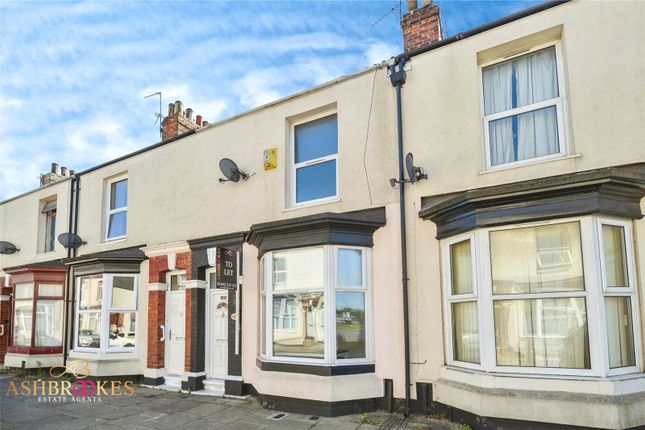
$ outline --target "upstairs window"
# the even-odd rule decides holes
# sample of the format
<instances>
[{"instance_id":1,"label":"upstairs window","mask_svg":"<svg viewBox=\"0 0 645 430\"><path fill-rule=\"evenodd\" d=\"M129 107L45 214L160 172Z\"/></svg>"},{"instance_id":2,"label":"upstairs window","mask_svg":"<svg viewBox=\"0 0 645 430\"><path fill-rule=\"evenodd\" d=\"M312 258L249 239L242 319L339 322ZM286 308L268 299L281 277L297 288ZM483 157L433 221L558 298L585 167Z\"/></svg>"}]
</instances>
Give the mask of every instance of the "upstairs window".
<instances>
[{"instance_id":1,"label":"upstairs window","mask_svg":"<svg viewBox=\"0 0 645 430\"><path fill-rule=\"evenodd\" d=\"M484 103L484 123L488 157L487 160L488 168L538 158L564 154L564 147L562 101L562 82L558 70L558 48L556 44L542 49L482 68L483 99Z\"/></svg>"},{"instance_id":2,"label":"upstairs window","mask_svg":"<svg viewBox=\"0 0 645 430\"><path fill-rule=\"evenodd\" d=\"M57 203L57 199L49 200L42 203L40 238L42 244L41 246L42 252L50 252L54 250L56 239L56 225Z\"/></svg>"},{"instance_id":3,"label":"upstairs window","mask_svg":"<svg viewBox=\"0 0 645 430\"><path fill-rule=\"evenodd\" d=\"M108 182L107 217L106 240L111 240L125 238L127 233L127 216L128 194L128 178L118 178Z\"/></svg>"},{"instance_id":4,"label":"upstairs window","mask_svg":"<svg viewBox=\"0 0 645 430\"><path fill-rule=\"evenodd\" d=\"M293 124L292 173L292 205L296 206L307 203L322 201L335 198L337 194L337 174L338 142L337 115L333 114L305 122Z\"/></svg>"}]
</instances>

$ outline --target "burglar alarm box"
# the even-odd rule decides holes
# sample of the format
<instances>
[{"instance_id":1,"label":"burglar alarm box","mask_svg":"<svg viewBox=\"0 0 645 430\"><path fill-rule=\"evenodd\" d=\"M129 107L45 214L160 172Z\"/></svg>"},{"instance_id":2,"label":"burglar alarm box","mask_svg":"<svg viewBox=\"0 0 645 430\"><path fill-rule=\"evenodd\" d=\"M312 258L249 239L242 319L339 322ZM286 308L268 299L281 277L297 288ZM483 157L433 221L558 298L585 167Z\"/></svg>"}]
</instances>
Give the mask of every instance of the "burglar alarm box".
<instances>
[{"instance_id":1,"label":"burglar alarm box","mask_svg":"<svg viewBox=\"0 0 645 430\"><path fill-rule=\"evenodd\" d=\"M265 149L263 153L263 162L264 170L269 170L273 169L277 167L277 148L273 147L274 148Z\"/></svg>"}]
</instances>

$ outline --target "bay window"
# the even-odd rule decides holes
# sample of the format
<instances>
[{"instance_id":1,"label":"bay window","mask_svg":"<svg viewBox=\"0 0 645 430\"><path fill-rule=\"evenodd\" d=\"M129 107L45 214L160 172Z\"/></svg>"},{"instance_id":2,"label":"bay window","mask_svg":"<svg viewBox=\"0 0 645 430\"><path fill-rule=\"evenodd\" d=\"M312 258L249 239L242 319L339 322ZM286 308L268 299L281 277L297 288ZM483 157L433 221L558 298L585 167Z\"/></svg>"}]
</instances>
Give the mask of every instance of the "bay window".
<instances>
[{"instance_id":1,"label":"bay window","mask_svg":"<svg viewBox=\"0 0 645 430\"><path fill-rule=\"evenodd\" d=\"M86 276L77 278L76 337L76 349L91 351L126 351L134 349L136 345L137 285L137 276L125 274L102 274L98 275Z\"/></svg>"},{"instance_id":2,"label":"bay window","mask_svg":"<svg viewBox=\"0 0 645 430\"><path fill-rule=\"evenodd\" d=\"M17 347L54 348L62 346L63 326L63 285L55 283L28 282L30 283L17 283L14 287L14 315L13 346Z\"/></svg>"},{"instance_id":3,"label":"bay window","mask_svg":"<svg viewBox=\"0 0 645 430\"><path fill-rule=\"evenodd\" d=\"M262 328L260 349L262 358L275 361L306 362L314 364L338 364L370 361L371 355L369 338L370 299L367 272L369 248L325 245L265 253L261 261L261 304Z\"/></svg>"},{"instance_id":4,"label":"bay window","mask_svg":"<svg viewBox=\"0 0 645 430\"><path fill-rule=\"evenodd\" d=\"M607 376L612 374L634 372L639 368L638 341L630 224L619 220L590 217L485 229L444 240L442 247L446 300L446 337L448 364L493 371Z\"/></svg>"}]
</instances>

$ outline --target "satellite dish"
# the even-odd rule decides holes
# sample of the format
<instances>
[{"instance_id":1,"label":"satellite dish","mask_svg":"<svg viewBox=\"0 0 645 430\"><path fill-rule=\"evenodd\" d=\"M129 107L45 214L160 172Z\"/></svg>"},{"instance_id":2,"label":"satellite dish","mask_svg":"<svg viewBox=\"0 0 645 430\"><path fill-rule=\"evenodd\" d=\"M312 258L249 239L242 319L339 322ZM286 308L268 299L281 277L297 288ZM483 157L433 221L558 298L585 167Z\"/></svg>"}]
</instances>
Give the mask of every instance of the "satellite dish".
<instances>
[{"instance_id":1,"label":"satellite dish","mask_svg":"<svg viewBox=\"0 0 645 430\"><path fill-rule=\"evenodd\" d=\"M14 245L15 244L5 241L0 241L0 254L9 255L13 254L21 250Z\"/></svg>"},{"instance_id":2,"label":"satellite dish","mask_svg":"<svg viewBox=\"0 0 645 430\"><path fill-rule=\"evenodd\" d=\"M423 168L415 166L412 153L408 153L406 156L405 163L410 183L414 183L422 179L427 179L428 176L424 172Z\"/></svg>"},{"instance_id":3,"label":"satellite dish","mask_svg":"<svg viewBox=\"0 0 645 430\"><path fill-rule=\"evenodd\" d=\"M233 182L237 182L241 179L246 180L252 175L250 175L238 168L238 167L234 161L228 158L224 158L219 161L219 166L222 173L226 179L220 177L219 182L221 183L229 181Z\"/></svg>"},{"instance_id":4,"label":"satellite dish","mask_svg":"<svg viewBox=\"0 0 645 430\"><path fill-rule=\"evenodd\" d=\"M76 249L88 242L83 241L79 236L73 233L63 233L58 236L58 240L60 244L67 249Z\"/></svg>"}]
</instances>

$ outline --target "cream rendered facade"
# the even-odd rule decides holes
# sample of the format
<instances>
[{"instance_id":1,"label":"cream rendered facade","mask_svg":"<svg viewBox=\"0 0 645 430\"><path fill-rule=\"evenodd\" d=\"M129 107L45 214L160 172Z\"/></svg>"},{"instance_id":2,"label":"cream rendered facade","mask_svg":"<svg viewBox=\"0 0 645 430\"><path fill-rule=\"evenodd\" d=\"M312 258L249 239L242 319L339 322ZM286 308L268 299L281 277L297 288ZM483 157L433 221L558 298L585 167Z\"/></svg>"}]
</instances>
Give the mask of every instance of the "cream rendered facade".
<instances>
[{"instance_id":1,"label":"cream rendered facade","mask_svg":"<svg viewBox=\"0 0 645 430\"><path fill-rule=\"evenodd\" d=\"M416 164L424 167L430 179L406 187L411 364L411 384L431 384L433 401L473 416L602 428L629 428L645 425L645 312L645 293L642 279L645 268L645 220L631 219L636 279L638 372L608 377L543 374L539 372L496 373L447 364L444 267L436 224L419 216L427 197L606 168L645 162L643 113L644 79L645 4L637 2L606 3L576 0L411 57L403 90L403 149L414 154ZM240 379L262 395L330 404L386 397L385 380L393 380L393 398L402 399L405 395L398 191L391 188L388 179L397 176L397 137L395 93L383 64L220 122L163 145L80 173L81 187L77 233L87 243L78 249L77 259L124 249L143 249L149 259L138 263L136 349L115 353L78 351L72 346L68 359L88 359L92 373L99 376L143 375L154 380L166 376L165 367L150 368L148 305L151 291L166 291L166 280L149 277L152 259L187 252L190 242L249 230L254 225L313 217L326 213L344 213L384 208L385 224L374 231L371 253L372 372L329 376L293 371L267 370L260 368L260 252L255 244L242 243L243 262ZM487 169L482 109L481 65L527 49L556 42L561 60L566 152L565 156L506 168ZM338 197L326 203L293 207L290 203L293 123L315 117L322 112L334 112L338 119ZM8 269L67 258L67 251L58 243L52 253L37 254L38 202L55 194L59 203L58 231L67 232L70 185L64 180L0 204L0 239L17 244L21 252L0 256L0 268ZM128 177L127 235L124 239L106 241L106 195L110 178ZM219 184L218 161L230 157L245 171L256 174L247 181ZM263 171L263 150L277 147L278 168ZM209 289L196 274L187 289ZM199 377L201 373L188 368L182 378ZM413 387L412 398L421 401Z\"/></svg>"}]
</instances>

